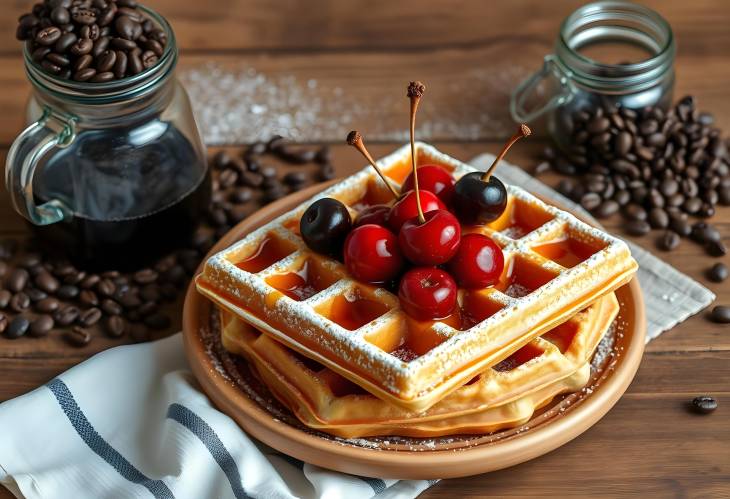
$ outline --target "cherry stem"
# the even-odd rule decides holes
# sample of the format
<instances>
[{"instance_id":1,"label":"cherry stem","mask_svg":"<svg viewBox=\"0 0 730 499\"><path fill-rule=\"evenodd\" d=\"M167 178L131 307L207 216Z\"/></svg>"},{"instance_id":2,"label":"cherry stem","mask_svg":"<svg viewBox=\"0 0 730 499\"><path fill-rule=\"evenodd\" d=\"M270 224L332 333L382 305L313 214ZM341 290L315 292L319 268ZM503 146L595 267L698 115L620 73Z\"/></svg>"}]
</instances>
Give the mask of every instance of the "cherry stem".
<instances>
[{"instance_id":1,"label":"cherry stem","mask_svg":"<svg viewBox=\"0 0 730 499\"><path fill-rule=\"evenodd\" d=\"M419 223L425 223L425 218L421 204L417 168L415 148L415 118L419 102L425 90L425 85L418 81L413 81L408 84L407 96L410 100L410 142L415 196L416 194L416 203Z\"/></svg>"},{"instance_id":2,"label":"cherry stem","mask_svg":"<svg viewBox=\"0 0 730 499\"><path fill-rule=\"evenodd\" d=\"M501 161L513 144L522 138L528 136L532 133L529 127L524 123L519 126L517 131L508 141L503 147L500 153L494 160L491 166L486 171L480 180L488 182L494 170L499 162Z\"/></svg>"},{"instance_id":3,"label":"cherry stem","mask_svg":"<svg viewBox=\"0 0 730 499\"><path fill-rule=\"evenodd\" d=\"M357 131L352 130L347 137L347 143L356 149L364 156L379 175L396 200L399 199L400 195L377 165L375 161L368 151L362 139L362 135Z\"/></svg>"}]
</instances>

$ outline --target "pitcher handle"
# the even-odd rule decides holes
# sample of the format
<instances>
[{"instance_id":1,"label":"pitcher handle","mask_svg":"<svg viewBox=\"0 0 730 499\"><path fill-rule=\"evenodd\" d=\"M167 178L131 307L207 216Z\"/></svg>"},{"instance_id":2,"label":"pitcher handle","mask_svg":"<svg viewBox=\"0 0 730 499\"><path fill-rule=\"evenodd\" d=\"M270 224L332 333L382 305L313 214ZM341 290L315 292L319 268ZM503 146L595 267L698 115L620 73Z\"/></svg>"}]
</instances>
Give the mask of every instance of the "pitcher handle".
<instances>
[{"instance_id":1,"label":"pitcher handle","mask_svg":"<svg viewBox=\"0 0 730 499\"><path fill-rule=\"evenodd\" d=\"M513 119L518 122L529 122L554 109L568 102L573 98L574 90L569 73L556 63L554 55L547 55L544 59L543 67L537 72L519 84L511 96L510 109ZM538 86L542 81L549 78L554 78L559 84L560 90L549 98L546 104L531 111L525 108L525 101L535 93Z\"/></svg>"},{"instance_id":2,"label":"pitcher handle","mask_svg":"<svg viewBox=\"0 0 730 499\"><path fill-rule=\"evenodd\" d=\"M60 200L52 199L40 204L36 204L33 192L33 179L36 168L47 154L57 148L66 148L74 141L76 134L75 128L76 118L58 114L46 106L39 120L27 127L14 141L7 155L5 171L5 179L14 209L32 223L38 225L46 225L58 222L71 216L72 210Z\"/></svg>"}]
</instances>

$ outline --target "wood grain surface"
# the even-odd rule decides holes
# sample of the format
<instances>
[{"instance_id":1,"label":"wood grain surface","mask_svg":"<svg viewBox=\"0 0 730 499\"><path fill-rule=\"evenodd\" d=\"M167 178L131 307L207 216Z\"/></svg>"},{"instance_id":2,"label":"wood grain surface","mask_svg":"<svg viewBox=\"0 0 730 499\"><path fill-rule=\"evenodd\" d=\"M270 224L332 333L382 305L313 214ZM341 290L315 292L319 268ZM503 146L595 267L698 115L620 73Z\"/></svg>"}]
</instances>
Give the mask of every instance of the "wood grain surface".
<instances>
[{"instance_id":1,"label":"wood grain surface","mask_svg":"<svg viewBox=\"0 0 730 499\"><path fill-rule=\"evenodd\" d=\"M366 4L332 0L260 0L205 2L186 0L150 0L146 3L167 17L175 29L181 56L181 71L212 61L224 67L247 65L268 76L293 75L303 80L311 77L354 93L363 106L377 106L384 96L400 93L406 80L420 78L429 84L428 118L458 110L466 121L485 108L500 122L508 123L508 91L551 50L560 22L581 2L507 1L373 1ZM466 479L444 481L427 491L422 497L612 497L641 495L647 497L730 497L730 327L710 323L701 312L649 344L637 377L617 406L597 425L577 439L550 454L511 469ZM730 78L730 13L726 1L691 1L644 1L671 22L678 42L676 95L695 94L701 107L714 113L719 126L730 131L730 102L727 83ZM33 389L96 352L121 342L100 338L84 349L70 349L55 335L42 339L0 340L0 401L11 398ZM29 1L11 0L0 11L0 151L2 158L23 124L24 104L31 89L24 76L19 44L13 38L17 16L31 7ZM654 249L654 235L632 239L716 292L719 303L730 304L730 283L714 284L705 279L705 272L717 259L707 258L700 247L686 240L671 254ZM445 134L433 142L445 152L466 160L483 151L497 152L501 137L510 135L513 129L486 127L478 140ZM9 205L6 191L0 189L0 237L24 237L28 229ZM342 144L343 133L331 136L337 174L346 175L363 166L360 156ZM547 143L538 129L536 136L514 148L509 161L530 168ZM721 408L707 417L688 412L686 405L694 396L707 393L718 397ZM490 78L490 71L506 79L497 91L486 94L472 85ZM721 208L714 219L725 241L730 240L730 208ZM367 119L404 122L407 118L405 104ZM378 143L371 148L376 158L400 145L394 143ZM624 236L619 217L604 221L607 229ZM375 127L374 121L353 124L364 130ZM543 180L554 185L559 177L548 173ZM0 497L11 497L7 491L0 488Z\"/></svg>"}]
</instances>

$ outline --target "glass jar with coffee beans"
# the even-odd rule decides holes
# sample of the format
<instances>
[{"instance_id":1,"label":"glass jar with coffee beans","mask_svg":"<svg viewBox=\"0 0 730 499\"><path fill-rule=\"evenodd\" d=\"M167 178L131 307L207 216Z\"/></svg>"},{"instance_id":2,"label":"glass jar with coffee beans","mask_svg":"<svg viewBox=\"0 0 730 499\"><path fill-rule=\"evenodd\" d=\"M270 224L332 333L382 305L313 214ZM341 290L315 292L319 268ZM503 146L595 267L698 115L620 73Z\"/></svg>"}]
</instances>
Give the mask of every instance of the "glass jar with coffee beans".
<instances>
[{"instance_id":1,"label":"glass jar with coffee beans","mask_svg":"<svg viewBox=\"0 0 730 499\"><path fill-rule=\"evenodd\" d=\"M173 30L163 17L132 0L45 0L19 19L17 37L24 41L24 63L33 90L25 113L29 127L17 137L6 158L6 183L15 209L31 223L38 238L86 269L139 268L188 240L208 208L211 193L209 169L187 94L175 77L177 50Z\"/></svg>"},{"instance_id":2,"label":"glass jar with coffee beans","mask_svg":"<svg viewBox=\"0 0 730 499\"><path fill-rule=\"evenodd\" d=\"M588 147L631 149L631 144L616 141L610 131L620 126L603 116L604 109L636 110L651 106L665 111L671 104L674 81L674 66L675 44L670 26L659 14L643 6L628 2L614 1L603 1L588 4L576 10L562 23L555 47L555 53L545 57L543 68L518 86L512 95L511 112L517 122L531 122L542 116L546 118L548 132L559 147L566 153L581 158ZM594 118L587 129L587 118Z\"/></svg>"}]
</instances>

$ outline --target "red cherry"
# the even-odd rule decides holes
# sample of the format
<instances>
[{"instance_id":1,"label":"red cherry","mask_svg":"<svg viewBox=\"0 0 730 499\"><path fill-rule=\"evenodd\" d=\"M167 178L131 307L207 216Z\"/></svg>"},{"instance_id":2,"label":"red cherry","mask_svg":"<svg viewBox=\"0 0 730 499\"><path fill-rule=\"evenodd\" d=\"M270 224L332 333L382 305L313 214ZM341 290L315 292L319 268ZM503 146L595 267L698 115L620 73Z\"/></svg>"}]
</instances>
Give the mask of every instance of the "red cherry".
<instances>
[{"instance_id":1,"label":"red cherry","mask_svg":"<svg viewBox=\"0 0 730 499\"><path fill-rule=\"evenodd\" d=\"M401 270L403 261L396 236L387 229L379 225L367 224L356 228L350 232L345 241L344 250L344 261L349 271L356 279L372 283L382 283L395 277Z\"/></svg>"},{"instance_id":2,"label":"red cherry","mask_svg":"<svg viewBox=\"0 0 730 499\"><path fill-rule=\"evenodd\" d=\"M407 314L419 320L428 320L445 318L451 314L455 308L457 300L457 287L453 278L443 270L433 267L420 267L409 270L401 279L398 294L401 306Z\"/></svg>"},{"instance_id":3,"label":"red cherry","mask_svg":"<svg viewBox=\"0 0 730 499\"><path fill-rule=\"evenodd\" d=\"M419 184L419 189L431 192L438 196L441 201L448 205L454 192L454 179L449 172L440 166L436 165L424 165L417 168ZM413 173L411 173L404 182L401 189L403 192L414 189L414 184Z\"/></svg>"},{"instance_id":4,"label":"red cherry","mask_svg":"<svg viewBox=\"0 0 730 499\"><path fill-rule=\"evenodd\" d=\"M410 191L392 206L389 216L388 223L395 233L399 233L402 226L406 221L418 215L417 202L416 203L415 191ZM441 209L445 211L446 207L436 195L428 191L420 191L419 196L422 208L424 214L430 211Z\"/></svg>"},{"instance_id":5,"label":"red cherry","mask_svg":"<svg viewBox=\"0 0 730 499\"><path fill-rule=\"evenodd\" d=\"M390 206L382 204L375 204L377 205L372 205L359 212L354 225L357 227L368 224L373 224L387 227L388 216L391 210Z\"/></svg>"},{"instance_id":6,"label":"red cherry","mask_svg":"<svg viewBox=\"0 0 730 499\"><path fill-rule=\"evenodd\" d=\"M399 243L404 256L413 263L419 265L439 265L447 262L455 255L459 246L461 232L460 225L456 217L446 210L435 210L424 214L425 222L421 223L417 216L404 223L399 234Z\"/></svg>"},{"instance_id":7,"label":"red cherry","mask_svg":"<svg viewBox=\"0 0 730 499\"><path fill-rule=\"evenodd\" d=\"M448 269L461 287L468 288L482 288L496 284L501 276L504 266L504 256L500 247L491 239L483 234L472 233L463 236L456 254L448 264Z\"/></svg>"}]
</instances>

